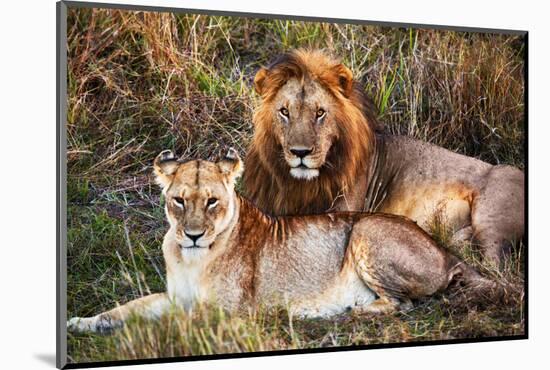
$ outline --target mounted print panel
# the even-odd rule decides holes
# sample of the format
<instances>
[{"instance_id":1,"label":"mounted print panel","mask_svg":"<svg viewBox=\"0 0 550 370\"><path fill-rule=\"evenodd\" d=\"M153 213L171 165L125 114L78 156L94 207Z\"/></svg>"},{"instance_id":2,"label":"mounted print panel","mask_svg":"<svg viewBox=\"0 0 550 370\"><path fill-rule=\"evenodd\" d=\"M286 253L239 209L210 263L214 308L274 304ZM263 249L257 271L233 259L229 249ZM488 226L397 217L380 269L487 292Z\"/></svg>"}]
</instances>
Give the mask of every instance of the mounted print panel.
<instances>
[{"instance_id":1,"label":"mounted print panel","mask_svg":"<svg viewBox=\"0 0 550 370\"><path fill-rule=\"evenodd\" d=\"M526 32L346 20L63 2L58 4L59 52L59 137L58 366L66 368L284 354L527 338L526 296L527 202Z\"/></svg>"}]
</instances>

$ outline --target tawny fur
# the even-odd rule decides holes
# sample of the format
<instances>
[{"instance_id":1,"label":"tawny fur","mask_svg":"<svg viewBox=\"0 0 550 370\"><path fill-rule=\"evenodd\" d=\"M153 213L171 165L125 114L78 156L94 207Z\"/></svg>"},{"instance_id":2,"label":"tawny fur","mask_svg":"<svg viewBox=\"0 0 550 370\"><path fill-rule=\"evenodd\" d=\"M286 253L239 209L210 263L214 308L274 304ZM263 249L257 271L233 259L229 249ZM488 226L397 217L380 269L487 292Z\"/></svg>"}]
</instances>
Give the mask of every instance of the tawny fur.
<instances>
[{"instance_id":1,"label":"tawny fur","mask_svg":"<svg viewBox=\"0 0 550 370\"><path fill-rule=\"evenodd\" d=\"M500 266L511 245L521 239L524 233L524 173L518 169L510 166L495 166L412 138L381 133L373 108L348 69L342 64L321 51L296 50L280 57L269 67L260 69L255 78L255 86L262 99L254 117L255 134L247 156L244 183L247 196L264 211L273 215L298 215L322 213L333 210L385 212L410 217L429 233L435 215L456 233L457 238L473 240L480 245L486 257ZM292 153L291 148L307 148L313 151L302 159ZM318 119L315 113L320 109L326 112L322 119Z\"/></svg>"},{"instance_id":2,"label":"tawny fur","mask_svg":"<svg viewBox=\"0 0 550 370\"><path fill-rule=\"evenodd\" d=\"M417 225L403 217L390 215L342 212L298 217L270 217L235 192L233 184L242 171L242 163L235 153L218 163L197 160L181 163L164 151L155 162L156 177L166 197L166 214L170 227L164 238L163 249L167 273L167 292L138 299L94 317L72 319L67 323L69 330L104 332L120 327L132 314L155 320L174 305L190 310L198 303L211 303L230 311L254 308L259 306L288 305L292 313L300 317L327 317L350 310L371 313L380 313L411 308L411 299L433 294L446 288L453 279L460 278L472 289L493 288L493 283L440 247Z\"/></svg>"}]
</instances>

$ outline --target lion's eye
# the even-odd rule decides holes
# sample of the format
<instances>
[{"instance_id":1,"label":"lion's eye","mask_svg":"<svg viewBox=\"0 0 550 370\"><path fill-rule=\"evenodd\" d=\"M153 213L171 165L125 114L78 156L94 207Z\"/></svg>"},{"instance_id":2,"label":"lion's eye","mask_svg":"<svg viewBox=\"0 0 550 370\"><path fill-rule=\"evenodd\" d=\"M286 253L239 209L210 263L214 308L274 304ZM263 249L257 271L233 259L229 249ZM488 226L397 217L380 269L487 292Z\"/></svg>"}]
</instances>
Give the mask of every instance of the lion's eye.
<instances>
[{"instance_id":1,"label":"lion's eye","mask_svg":"<svg viewBox=\"0 0 550 370\"><path fill-rule=\"evenodd\" d=\"M289 112L287 108L284 107L280 109L280 113L284 116L287 117L289 116Z\"/></svg>"},{"instance_id":2,"label":"lion's eye","mask_svg":"<svg viewBox=\"0 0 550 370\"><path fill-rule=\"evenodd\" d=\"M177 207L184 208L185 204L185 200L183 198L179 197L174 197L173 200Z\"/></svg>"},{"instance_id":3,"label":"lion's eye","mask_svg":"<svg viewBox=\"0 0 550 370\"><path fill-rule=\"evenodd\" d=\"M216 206L218 202L218 199L213 197L207 200L207 207L212 208Z\"/></svg>"},{"instance_id":4,"label":"lion's eye","mask_svg":"<svg viewBox=\"0 0 550 370\"><path fill-rule=\"evenodd\" d=\"M325 110L320 108L321 109L318 109L316 113L316 117L319 118L323 117L326 113L326 111Z\"/></svg>"}]
</instances>

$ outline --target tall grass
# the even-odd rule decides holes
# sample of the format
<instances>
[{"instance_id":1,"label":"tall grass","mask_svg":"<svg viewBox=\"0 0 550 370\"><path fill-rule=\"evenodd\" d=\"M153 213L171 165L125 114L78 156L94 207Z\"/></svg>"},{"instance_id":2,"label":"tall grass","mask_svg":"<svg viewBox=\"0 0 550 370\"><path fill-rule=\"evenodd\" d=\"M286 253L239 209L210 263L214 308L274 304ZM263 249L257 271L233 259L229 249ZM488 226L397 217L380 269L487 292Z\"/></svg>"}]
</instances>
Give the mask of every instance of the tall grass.
<instances>
[{"instance_id":1,"label":"tall grass","mask_svg":"<svg viewBox=\"0 0 550 370\"><path fill-rule=\"evenodd\" d=\"M524 168L523 39L513 36L291 21L106 10L69 9L68 17L68 315L87 316L151 292L164 290L164 268L159 245L166 227L159 190L151 184L151 161L162 149L172 149L186 158L214 158L229 144L244 154L253 132L251 118L257 99L251 83L256 70L282 52L299 46L324 48L343 58L374 100L388 132L413 136L492 163L508 163ZM491 301L481 308L463 300L459 286L447 294L420 301L412 312L374 318L349 315L330 321L296 321L282 308L232 317L214 308L203 308L190 316L175 311L160 323L136 323L111 337L69 336L69 356L71 361L88 361L265 350L518 334L524 332L523 293L512 291L506 304ZM444 224L434 224L435 238L487 273L496 275L480 262L471 244L452 245ZM501 278L519 284L523 281L523 248L522 244Z\"/></svg>"}]
</instances>

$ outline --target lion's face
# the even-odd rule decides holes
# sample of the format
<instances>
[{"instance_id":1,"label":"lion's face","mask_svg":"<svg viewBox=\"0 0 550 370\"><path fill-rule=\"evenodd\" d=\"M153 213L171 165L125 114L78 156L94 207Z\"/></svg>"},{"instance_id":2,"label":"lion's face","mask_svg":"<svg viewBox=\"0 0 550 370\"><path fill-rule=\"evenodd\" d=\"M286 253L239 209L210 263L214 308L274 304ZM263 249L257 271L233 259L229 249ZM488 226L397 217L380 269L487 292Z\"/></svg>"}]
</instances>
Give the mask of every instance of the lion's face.
<instances>
[{"instance_id":1,"label":"lion's face","mask_svg":"<svg viewBox=\"0 0 550 370\"><path fill-rule=\"evenodd\" d=\"M351 123L350 112L349 98L353 90L353 76L350 70L338 61L331 58L320 51L297 50L280 56L270 67L260 69L255 76L254 83L255 88L262 98L262 104L255 117L256 129L260 133L257 137L273 136L282 150L280 154L284 158L291 176L297 179L310 180L317 179L324 168L333 168L337 163L331 163L331 149L344 133L350 131L344 128Z\"/></svg>"},{"instance_id":2,"label":"lion's face","mask_svg":"<svg viewBox=\"0 0 550 370\"><path fill-rule=\"evenodd\" d=\"M261 100L254 114L254 134L247 156L247 170L245 174L244 183L247 194L261 209L275 215L305 214L323 212L333 207L335 198L358 181L371 161L376 145L375 129L379 127L371 104L364 94L362 88L354 81L352 71L339 61L321 50L298 49L279 56L268 66L259 68L254 78L254 87Z\"/></svg>"},{"instance_id":3,"label":"lion's face","mask_svg":"<svg viewBox=\"0 0 550 370\"><path fill-rule=\"evenodd\" d=\"M183 255L188 257L199 258L206 254L219 234L226 230L235 213L235 206L236 196L234 190L234 180L242 172L242 163L235 152L230 152L231 156L217 163L199 160L195 160L183 163L178 162L170 151L165 151L156 158L154 167L158 183L162 186L166 201L165 212L170 225L170 230L176 242L180 247Z\"/></svg>"},{"instance_id":4,"label":"lion's face","mask_svg":"<svg viewBox=\"0 0 550 370\"><path fill-rule=\"evenodd\" d=\"M290 174L297 179L309 180L317 177L322 166L331 164L326 162L327 155L338 133L335 118L336 107L333 97L316 81L307 79L302 82L296 78L292 78L284 85L280 89L274 98L271 107L274 125L273 130L283 150L284 157L289 167Z\"/></svg>"}]
</instances>

